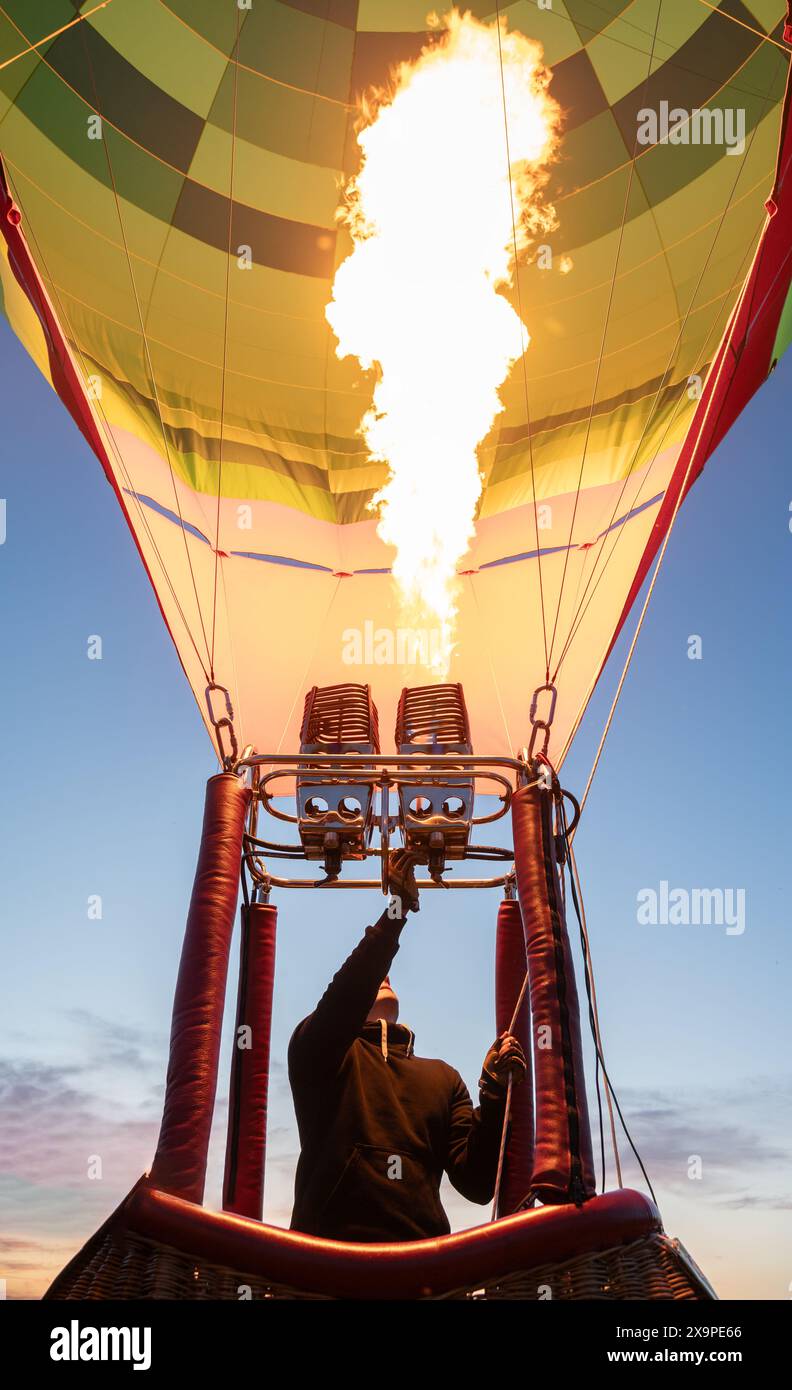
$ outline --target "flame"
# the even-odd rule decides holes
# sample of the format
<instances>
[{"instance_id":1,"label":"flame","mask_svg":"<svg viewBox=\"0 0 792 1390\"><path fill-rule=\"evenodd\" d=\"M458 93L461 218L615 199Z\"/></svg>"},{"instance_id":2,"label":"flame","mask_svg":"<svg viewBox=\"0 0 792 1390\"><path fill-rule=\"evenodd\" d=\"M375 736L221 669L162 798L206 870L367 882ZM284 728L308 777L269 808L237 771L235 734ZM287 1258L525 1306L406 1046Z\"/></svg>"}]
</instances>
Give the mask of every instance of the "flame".
<instances>
[{"instance_id":1,"label":"flame","mask_svg":"<svg viewBox=\"0 0 792 1390\"><path fill-rule=\"evenodd\" d=\"M511 286L515 259L537 233L554 226L554 212L541 197L549 163L557 146L561 110L546 90L550 79L539 44L507 29L505 19L488 25L454 9L444 17L445 30L414 62L399 66L391 89L365 108L357 136L362 165L345 190L345 204L339 216L349 229L355 248L336 272L327 318L337 338L337 356L352 356L377 373L372 406L360 424L372 460L389 464L389 480L373 500L381 538L396 549L393 570L406 612L441 636L434 645L437 674L445 674L451 656L459 588L458 565L470 545L482 483L476 451L503 406L498 391L530 342L526 327L501 291ZM508 161L504 104L508 120Z\"/></svg>"}]
</instances>

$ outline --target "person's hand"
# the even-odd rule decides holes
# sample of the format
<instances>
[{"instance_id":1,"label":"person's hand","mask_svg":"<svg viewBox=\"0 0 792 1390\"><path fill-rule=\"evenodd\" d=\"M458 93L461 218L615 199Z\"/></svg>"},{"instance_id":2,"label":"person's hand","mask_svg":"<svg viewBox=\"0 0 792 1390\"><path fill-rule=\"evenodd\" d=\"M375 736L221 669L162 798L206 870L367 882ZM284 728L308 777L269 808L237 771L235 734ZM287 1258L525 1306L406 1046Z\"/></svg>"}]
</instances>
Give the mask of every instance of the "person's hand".
<instances>
[{"instance_id":1,"label":"person's hand","mask_svg":"<svg viewBox=\"0 0 792 1390\"><path fill-rule=\"evenodd\" d=\"M388 852L388 889L391 894L399 916L406 916L407 911L419 911L419 892L415 877L416 855L403 848Z\"/></svg>"},{"instance_id":2,"label":"person's hand","mask_svg":"<svg viewBox=\"0 0 792 1390\"><path fill-rule=\"evenodd\" d=\"M480 1093L490 1098L499 1098L506 1092L510 1075L515 1085L523 1081L527 1073L527 1064L523 1048L517 1039L505 1031L491 1046L485 1059L479 1084Z\"/></svg>"}]
</instances>

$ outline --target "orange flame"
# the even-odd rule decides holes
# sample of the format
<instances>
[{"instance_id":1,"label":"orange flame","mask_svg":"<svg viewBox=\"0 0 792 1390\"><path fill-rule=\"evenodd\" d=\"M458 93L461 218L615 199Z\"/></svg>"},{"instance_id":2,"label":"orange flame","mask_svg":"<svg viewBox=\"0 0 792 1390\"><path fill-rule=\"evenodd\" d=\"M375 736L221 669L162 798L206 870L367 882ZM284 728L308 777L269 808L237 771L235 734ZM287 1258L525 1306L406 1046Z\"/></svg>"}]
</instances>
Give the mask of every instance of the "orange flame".
<instances>
[{"instance_id":1,"label":"orange flame","mask_svg":"<svg viewBox=\"0 0 792 1390\"><path fill-rule=\"evenodd\" d=\"M362 167L348 185L341 218L349 228L355 249L337 270L326 317L338 339L337 356L357 356L363 368L377 371L372 406L360 424L371 459L389 464L389 480L371 503L379 512L379 535L396 549L393 570L406 609L422 625L439 627L437 674L445 675L451 655L459 584L456 571L471 541L482 484L476 451L503 406L498 391L530 342L526 327L501 291L511 286L515 259L537 233L554 225L554 212L542 198L549 163L557 147L561 110L546 90L550 79L539 44L507 29L505 20L487 25L454 9L444 17L445 32L413 62L399 66L392 92L380 95L357 134Z\"/></svg>"}]
</instances>

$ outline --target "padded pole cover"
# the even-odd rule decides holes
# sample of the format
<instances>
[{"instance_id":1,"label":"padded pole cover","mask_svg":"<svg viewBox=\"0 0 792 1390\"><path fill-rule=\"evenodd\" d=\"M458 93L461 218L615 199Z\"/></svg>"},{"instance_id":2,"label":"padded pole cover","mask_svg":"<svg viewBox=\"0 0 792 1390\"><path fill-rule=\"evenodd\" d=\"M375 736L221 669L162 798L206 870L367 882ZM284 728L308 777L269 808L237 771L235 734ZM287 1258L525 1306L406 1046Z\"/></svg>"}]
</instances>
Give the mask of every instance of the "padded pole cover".
<instances>
[{"instance_id":1,"label":"padded pole cover","mask_svg":"<svg viewBox=\"0 0 792 1390\"><path fill-rule=\"evenodd\" d=\"M534 1138L532 1056L530 1018L530 995L526 991L513 1031L524 1050L527 1064L526 1078L512 1089L510 1128L506 1147L497 1211L497 1217L511 1215L530 1191L533 1165ZM523 983L527 966L524 932L519 901L504 899L499 905L496 938L495 981L496 1007L496 1030L498 1035L509 1028Z\"/></svg>"},{"instance_id":2,"label":"padded pole cover","mask_svg":"<svg viewBox=\"0 0 792 1390\"><path fill-rule=\"evenodd\" d=\"M558 877L552 819L552 793L536 784L518 789L512 801L516 877L528 955L536 1093L536 1127L534 1167L531 1186L544 1204L579 1202L596 1193L582 1054L578 999Z\"/></svg>"},{"instance_id":3,"label":"padded pole cover","mask_svg":"<svg viewBox=\"0 0 792 1390\"><path fill-rule=\"evenodd\" d=\"M232 1061L223 1199L224 1210L260 1221L262 1216L266 1140L267 1107L276 939L277 910L274 905L253 902L247 910L243 905L237 1010Z\"/></svg>"},{"instance_id":4,"label":"padded pole cover","mask_svg":"<svg viewBox=\"0 0 792 1390\"><path fill-rule=\"evenodd\" d=\"M208 779L201 843L184 938L174 1001L164 1113L150 1178L158 1188L195 1203L202 1203L209 1141L214 1106L230 944L239 889L240 864L245 816L251 794L239 777L225 772Z\"/></svg>"}]
</instances>

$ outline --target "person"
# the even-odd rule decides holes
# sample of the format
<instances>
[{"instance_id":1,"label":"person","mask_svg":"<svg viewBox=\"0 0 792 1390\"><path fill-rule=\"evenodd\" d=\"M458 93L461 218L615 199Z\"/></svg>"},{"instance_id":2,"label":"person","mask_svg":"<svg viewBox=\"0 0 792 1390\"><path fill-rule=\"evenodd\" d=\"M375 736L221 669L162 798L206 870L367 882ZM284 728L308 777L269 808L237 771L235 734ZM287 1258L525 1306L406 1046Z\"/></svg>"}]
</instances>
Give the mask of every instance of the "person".
<instances>
[{"instance_id":1,"label":"person","mask_svg":"<svg viewBox=\"0 0 792 1390\"><path fill-rule=\"evenodd\" d=\"M301 1147L297 1168L291 1228L311 1235L351 1242L398 1242L446 1235L451 1229L438 1192L444 1171L459 1194L480 1205L493 1199L510 1073L519 1082L526 1074L526 1060L517 1038L503 1033L487 1052L479 1085L479 1105L475 1110L460 1074L444 1061L415 1056L413 1032L398 1021L399 1002L388 975L408 913L419 909L413 854L400 849L389 854L390 905L364 936L333 979L314 1011L295 1028L288 1049L288 1066Z\"/></svg>"}]
</instances>

